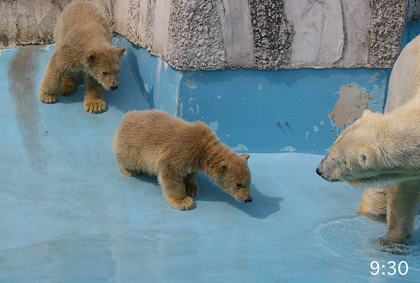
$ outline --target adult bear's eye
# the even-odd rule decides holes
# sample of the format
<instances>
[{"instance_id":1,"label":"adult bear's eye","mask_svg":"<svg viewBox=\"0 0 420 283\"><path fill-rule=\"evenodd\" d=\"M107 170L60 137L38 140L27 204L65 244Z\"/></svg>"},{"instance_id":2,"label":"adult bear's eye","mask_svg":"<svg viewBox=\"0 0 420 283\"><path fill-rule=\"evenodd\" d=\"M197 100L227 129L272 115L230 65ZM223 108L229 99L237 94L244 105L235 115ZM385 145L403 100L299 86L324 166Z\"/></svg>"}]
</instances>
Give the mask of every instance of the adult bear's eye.
<instances>
[{"instance_id":1,"label":"adult bear's eye","mask_svg":"<svg viewBox=\"0 0 420 283\"><path fill-rule=\"evenodd\" d=\"M103 71L102 73L105 77L107 75L107 71Z\"/></svg>"},{"instance_id":2,"label":"adult bear's eye","mask_svg":"<svg viewBox=\"0 0 420 283\"><path fill-rule=\"evenodd\" d=\"M242 183L236 183L237 188L241 188L242 187Z\"/></svg>"}]
</instances>

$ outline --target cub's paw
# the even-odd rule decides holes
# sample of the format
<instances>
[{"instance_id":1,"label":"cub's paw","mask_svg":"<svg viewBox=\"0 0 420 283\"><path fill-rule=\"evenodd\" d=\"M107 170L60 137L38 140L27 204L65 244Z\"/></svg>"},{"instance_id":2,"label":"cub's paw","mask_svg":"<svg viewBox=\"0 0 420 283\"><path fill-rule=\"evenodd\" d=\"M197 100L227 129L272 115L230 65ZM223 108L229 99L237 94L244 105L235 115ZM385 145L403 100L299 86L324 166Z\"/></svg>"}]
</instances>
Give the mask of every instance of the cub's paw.
<instances>
[{"instance_id":1,"label":"cub's paw","mask_svg":"<svg viewBox=\"0 0 420 283\"><path fill-rule=\"evenodd\" d=\"M86 111L93 114L97 114L105 111L106 109L106 102L102 100L96 100L92 101L85 101L84 106Z\"/></svg>"},{"instance_id":2,"label":"cub's paw","mask_svg":"<svg viewBox=\"0 0 420 283\"><path fill-rule=\"evenodd\" d=\"M134 171L129 170L124 168L119 168L123 175L127 176L128 177L136 176L140 174Z\"/></svg>"},{"instance_id":3,"label":"cub's paw","mask_svg":"<svg viewBox=\"0 0 420 283\"><path fill-rule=\"evenodd\" d=\"M74 92L75 92L76 88L76 84L74 80L70 79L65 80L63 79L61 86L61 94L64 95L68 95Z\"/></svg>"},{"instance_id":4,"label":"cub's paw","mask_svg":"<svg viewBox=\"0 0 420 283\"><path fill-rule=\"evenodd\" d=\"M40 100L45 103L49 104L56 103L60 95L55 95L44 93L40 93L39 96Z\"/></svg>"},{"instance_id":5,"label":"cub's paw","mask_svg":"<svg viewBox=\"0 0 420 283\"><path fill-rule=\"evenodd\" d=\"M185 184L186 192L187 196L194 197L199 195L200 191L200 190L197 184Z\"/></svg>"},{"instance_id":6,"label":"cub's paw","mask_svg":"<svg viewBox=\"0 0 420 283\"><path fill-rule=\"evenodd\" d=\"M170 206L178 210L188 210L192 209L195 205L194 201L190 196L186 196L186 197L178 199L174 198L167 198L167 201Z\"/></svg>"}]
</instances>

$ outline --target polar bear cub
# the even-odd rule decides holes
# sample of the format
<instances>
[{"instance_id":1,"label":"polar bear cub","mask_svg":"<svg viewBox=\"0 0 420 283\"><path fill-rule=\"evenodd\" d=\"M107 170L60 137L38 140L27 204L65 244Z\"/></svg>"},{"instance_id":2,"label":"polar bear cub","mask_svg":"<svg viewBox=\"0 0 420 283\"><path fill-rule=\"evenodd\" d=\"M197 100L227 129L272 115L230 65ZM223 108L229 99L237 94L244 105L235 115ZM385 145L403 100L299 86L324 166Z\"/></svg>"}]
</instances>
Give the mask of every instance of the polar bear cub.
<instances>
[{"instance_id":1,"label":"polar bear cub","mask_svg":"<svg viewBox=\"0 0 420 283\"><path fill-rule=\"evenodd\" d=\"M74 75L76 71L83 69L86 86L86 90L84 102L85 110L91 113L99 113L106 110L106 103L104 97L104 89L112 92L118 88L118 75L120 68L120 59L126 49L111 46L112 32L109 22L104 13L102 13L98 7L91 3L82 1L80 2L74 2L65 8L58 21L55 30L55 39L56 47L46 67L41 84L39 95L40 100L46 103L54 103L59 99L60 95L68 95L76 90L75 76Z\"/></svg>"},{"instance_id":2,"label":"polar bear cub","mask_svg":"<svg viewBox=\"0 0 420 283\"><path fill-rule=\"evenodd\" d=\"M230 194L239 202L252 202L252 197L250 188L251 178L251 173L247 163L250 154L238 155L221 142L207 125L202 122L191 123L170 115L160 110L131 111L123 117L122 121L118 126L113 138L113 147L117 165L125 176L133 176L142 173L157 176L164 197L169 205L178 210L185 210L192 209L195 205L192 197L199 195L199 188L195 180L199 171L203 171L208 176L219 184L223 190Z\"/></svg>"}]
</instances>

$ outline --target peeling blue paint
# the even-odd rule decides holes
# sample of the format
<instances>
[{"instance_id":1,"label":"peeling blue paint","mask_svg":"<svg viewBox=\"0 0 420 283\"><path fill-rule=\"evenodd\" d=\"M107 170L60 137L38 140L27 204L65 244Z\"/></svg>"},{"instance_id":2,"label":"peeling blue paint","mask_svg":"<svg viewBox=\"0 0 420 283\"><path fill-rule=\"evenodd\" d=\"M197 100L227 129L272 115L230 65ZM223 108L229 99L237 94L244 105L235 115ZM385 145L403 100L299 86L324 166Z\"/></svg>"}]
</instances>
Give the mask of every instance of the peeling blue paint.
<instances>
[{"instance_id":1,"label":"peeling blue paint","mask_svg":"<svg viewBox=\"0 0 420 283\"><path fill-rule=\"evenodd\" d=\"M249 150L246 146L242 144L238 144L236 147L232 148L234 151L242 152L243 151L249 151Z\"/></svg>"},{"instance_id":2,"label":"peeling blue paint","mask_svg":"<svg viewBox=\"0 0 420 283\"><path fill-rule=\"evenodd\" d=\"M188 88L193 89L197 88L197 86L194 78L193 78L186 80L184 83Z\"/></svg>"},{"instance_id":3,"label":"peeling blue paint","mask_svg":"<svg viewBox=\"0 0 420 283\"><path fill-rule=\"evenodd\" d=\"M390 74L390 70L384 69L380 71L386 75L382 76L378 73L373 74L371 78L367 81L373 83L371 87L368 90L366 87L362 86L357 82L353 81L348 85L354 85L359 91L359 93L364 90L371 93L371 96L375 99L369 101L369 109L375 112L383 112L384 107L385 103L385 99L387 88L387 82L389 78ZM378 83L374 83L381 77L381 81ZM373 81L372 77L376 78Z\"/></svg>"},{"instance_id":4,"label":"peeling blue paint","mask_svg":"<svg viewBox=\"0 0 420 283\"><path fill-rule=\"evenodd\" d=\"M292 146L287 146L282 149L280 150L283 152L291 152L289 153L294 152L297 150Z\"/></svg>"},{"instance_id":5,"label":"peeling blue paint","mask_svg":"<svg viewBox=\"0 0 420 283\"><path fill-rule=\"evenodd\" d=\"M219 121L213 121L215 122L211 122L210 121L209 126L213 132L217 132L219 123L217 122Z\"/></svg>"}]
</instances>

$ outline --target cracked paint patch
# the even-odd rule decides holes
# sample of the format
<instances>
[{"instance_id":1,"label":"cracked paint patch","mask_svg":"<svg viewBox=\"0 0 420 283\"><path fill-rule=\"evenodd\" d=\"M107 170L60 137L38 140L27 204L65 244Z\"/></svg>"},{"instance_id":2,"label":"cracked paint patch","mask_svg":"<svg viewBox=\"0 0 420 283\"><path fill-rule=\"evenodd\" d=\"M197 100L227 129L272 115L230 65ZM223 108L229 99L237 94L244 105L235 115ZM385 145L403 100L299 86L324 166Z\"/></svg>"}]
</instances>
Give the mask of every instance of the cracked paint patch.
<instances>
[{"instance_id":1,"label":"cracked paint patch","mask_svg":"<svg viewBox=\"0 0 420 283\"><path fill-rule=\"evenodd\" d=\"M193 107L189 107L189 111L194 114L198 115L199 113L199 105L196 105L196 111Z\"/></svg>"},{"instance_id":2,"label":"cracked paint patch","mask_svg":"<svg viewBox=\"0 0 420 283\"><path fill-rule=\"evenodd\" d=\"M292 146L287 146L282 149L279 149L283 152L294 152L297 150Z\"/></svg>"},{"instance_id":3,"label":"cracked paint patch","mask_svg":"<svg viewBox=\"0 0 420 283\"><path fill-rule=\"evenodd\" d=\"M318 133L319 129L317 126L313 125L313 129L316 133L317 131Z\"/></svg>"},{"instance_id":4,"label":"cracked paint patch","mask_svg":"<svg viewBox=\"0 0 420 283\"><path fill-rule=\"evenodd\" d=\"M196 82L194 78L192 78L187 80L184 82L184 86L185 84L188 88L193 89L197 88Z\"/></svg>"},{"instance_id":5,"label":"cracked paint patch","mask_svg":"<svg viewBox=\"0 0 420 283\"><path fill-rule=\"evenodd\" d=\"M211 122L210 121L209 126L213 132L216 132L218 129L218 121L213 121L215 122Z\"/></svg>"},{"instance_id":6,"label":"cracked paint patch","mask_svg":"<svg viewBox=\"0 0 420 283\"><path fill-rule=\"evenodd\" d=\"M184 107L183 103L180 103L179 112L179 117L182 118L183 118L183 107Z\"/></svg>"},{"instance_id":7,"label":"cracked paint patch","mask_svg":"<svg viewBox=\"0 0 420 283\"><path fill-rule=\"evenodd\" d=\"M202 71L196 71L196 75L197 73L200 77L200 79L203 83L205 81L204 74L204 72Z\"/></svg>"},{"instance_id":8,"label":"cracked paint patch","mask_svg":"<svg viewBox=\"0 0 420 283\"><path fill-rule=\"evenodd\" d=\"M376 72L373 74L372 75L369 80L369 82L375 82L378 78L380 75L378 72Z\"/></svg>"},{"instance_id":9,"label":"cracked paint patch","mask_svg":"<svg viewBox=\"0 0 420 283\"><path fill-rule=\"evenodd\" d=\"M263 86L261 80L259 80L258 90L261 90Z\"/></svg>"},{"instance_id":10,"label":"cracked paint patch","mask_svg":"<svg viewBox=\"0 0 420 283\"><path fill-rule=\"evenodd\" d=\"M369 108L369 100L375 99L371 96L372 92L368 92L365 90L360 91L353 85L349 86L345 85L340 88L339 93L340 97L336 103L334 109L327 115L331 119L335 121L333 125L344 130L344 125L348 126L349 125L362 116L364 110Z\"/></svg>"},{"instance_id":11,"label":"cracked paint patch","mask_svg":"<svg viewBox=\"0 0 420 283\"><path fill-rule=\"evenodd\" d=\"M385 104L386 90L386 86L388 77L384 76L382 80L381 84L374 84L371 89L372 95L375 99L371 102L369 104L369 109L375 112L383 112L384 104Z\"/></svg>"},{"instance_id":12,"label":"cracked paint patch","mask_svg":"<svg viewBox=\"0 0 420 283\"><path fill-rule=\"evenodd\" d=\"M249 150L246 146L242 144L237 144L239 145L234 148L232 148L232 150L237 151L249 151Z\"/></svg>"}]
</instances>

